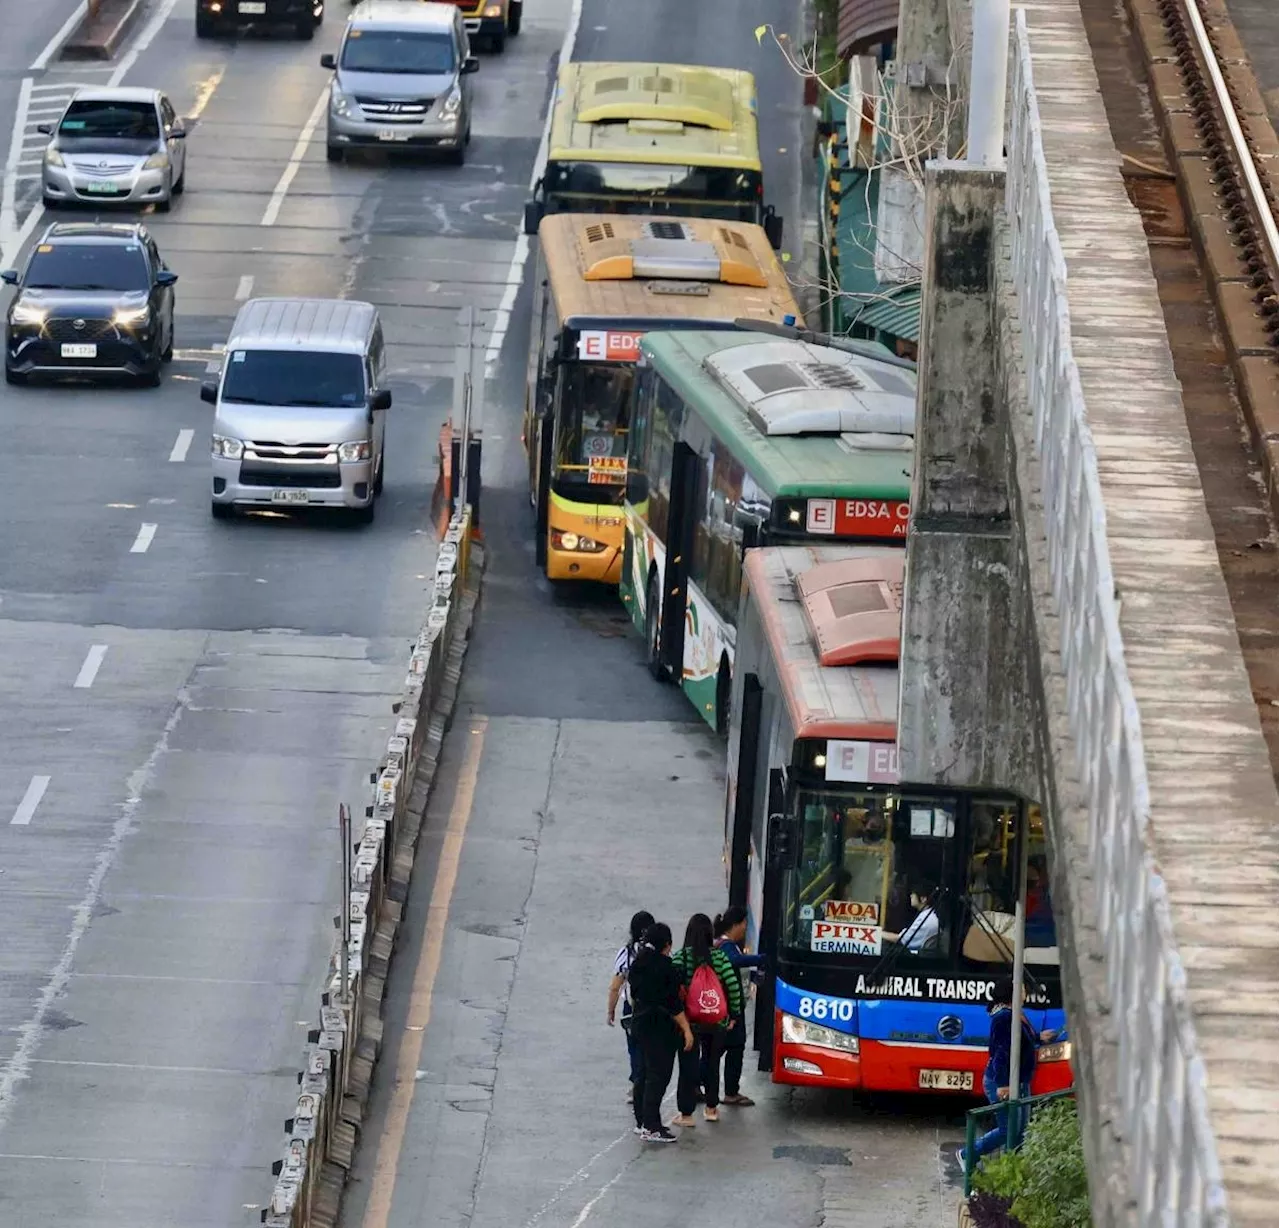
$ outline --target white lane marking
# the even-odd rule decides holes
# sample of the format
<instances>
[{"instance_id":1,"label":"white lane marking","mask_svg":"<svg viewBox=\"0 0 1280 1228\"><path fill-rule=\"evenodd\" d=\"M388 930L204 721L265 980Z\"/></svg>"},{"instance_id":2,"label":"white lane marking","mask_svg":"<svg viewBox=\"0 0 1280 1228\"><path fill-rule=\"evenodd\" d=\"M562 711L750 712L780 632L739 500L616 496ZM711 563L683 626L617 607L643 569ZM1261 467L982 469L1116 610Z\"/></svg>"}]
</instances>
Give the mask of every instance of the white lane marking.
<instances>
[{"instance_id":1,"label":"white lane marking","mask_svg":"<svg viewBox=\"0 0 1280 1228\"><path fill-rule=\"evenodd\" d=\"M524 234L522 229L516 241L502 299L495 313L485 357L487 377L492 377L503 343L530 252L530 237ZM582 16L583 0L573 0L569 21L559 54L558 67L568 63L572 58ZM553 92L531 175L529 189L531 194L536 183L545 171L554 103Z\"/></svg>"},{"instance_id":2,"label":"white lane marking","mask_svg":"<svg viewBox=\"0 0 1280 1228\"><path fill-rule=\"evenodd\" d=\"M30 71L36 72L44 70L54 55L58 52L87 12L88 0L82 0L76 8L31 64Z\"/></svg>"},{"instance_id":3,"label":"white lane marking","mask_svg":"<svg viewBox=\"0 0 1280 1228\"><path fill-rule=\"evenodd\" d=\"M10 821L11 825L29 825L34 814L51 780L49 775L34 775L31 780L23 797Z\"/></svg>"},{"instance_id":4,"label":"white lane marking","mask_svg":"<svg viewBox=\"0 0 1280 1228\"><path fill-rule=\"evenodd\" d=\"M251 296L254 282L254 276L245 274L240 277L235 293L235 297L236 301L245 301Z\"/></svg>"},{"instance_id":5,"label":"white lane marking","mask_svg":"<svg viewBox=\"0 0 1280 1228\"><path fill-rule=\"evenodd\" d=\"M74 688L87 689L91 687L103 662L109 645L97 644L91 647L81 668L73 684Z\"/></svg>"},{"instance_id":6,"label":"white lane marking","mask_svg":"<svg viewBox=\"0 0 1280 1228\"><path fill-rule=\"evenodd\" d=\"M138 532L137 536L130 549L130 553L146 553L156 533L157 525L153 523L143 523Z\"/></svg>"},{"instance_id":7,"label":"white lane marking","mask_svg":"<svg viewBox=\"0 0 1280 1228\"><path fill-rule=\"evenodd\" d=\"M185 685L178 692L174 708L148 758L128 779L126 799L112 827L111 834L98 853L84 893L75 909L68 937L31 1014L17 1031L17 1040L12 1053L0 1069L0 1128L10 1115L17 1086L30 1076L31 1066L44 1036L46 1019L54 1004L67 990L79 945L88 929L102 894L103 883L125 841L135 829L143 794L154 776L160 760L168 751L170 739L182 716L190 696Z\"/></svg>"},{"instance_id":8,"label":"white lane marking","mask_svg":"<svg viewBox=\"0 0 1280 1228\"><path fill-rule=\"evenodd\" d=\"M605 1184L583 1208L573 1222L571 1228L582 1228L594 1209L609 1191L622 1177L626 1171L625 1167L615 1175L609 1182Z\"/></svg>"},{"instance_id":9,"label":"white lane marking","mask_svg":"<svg viewBox=\"0 0 1280 1228\"><path fill-rule=\"evenodd\" d=\"M178 431L177 439L168 457L169 462L179 463L184 462L193 439L194 433L192 429L185 428Z\"/></svg>"},{"instance_id":10,"label":"white lane marking","mask_svg":"<svg viewBox=\"0 0 1280 1228\"><path fill-rule=\"evenodd\" d=\"M114 87L120 85L139 57L150 45L169 18L178 0L163 0L150 21L123 56L108 81L108 85Z\"/></svg>"},{"instance_id":11,"label":"white lane marking","mask_svg":"<svg viewBox=\"0 0 1280 1228\"><path fill-rule=\"evenodd\" d=\"M13 127L0 197L0 245L7 254L12 238L18 230L16 215L16 194L19 163L24 153L24 133L28 118L27 113L30 102L32 83L31 78L24 78L21 83L14 115ZM6 255L5 264L9 263Z\"/></svg>"},{"instance_id":12,"label":"white lane marking","mask_svg":"<svg viewBox=\"0 0 1280 1228\"><path fill-rule=\"evenodd\" d=\"M329 88L326 84L301 132L290 158L270 199L260 224L265 227L274 225L290 186L294 179L324 111L329 95Z\"/></svg>"}]
</instances>

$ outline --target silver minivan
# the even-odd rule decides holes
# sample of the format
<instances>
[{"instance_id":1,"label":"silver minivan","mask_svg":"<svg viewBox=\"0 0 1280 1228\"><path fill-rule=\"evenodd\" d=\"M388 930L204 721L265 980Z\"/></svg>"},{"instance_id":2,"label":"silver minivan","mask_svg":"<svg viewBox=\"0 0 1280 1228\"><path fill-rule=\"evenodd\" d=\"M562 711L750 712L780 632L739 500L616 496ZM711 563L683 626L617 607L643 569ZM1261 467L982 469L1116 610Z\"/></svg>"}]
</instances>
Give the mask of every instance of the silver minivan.
<instances>
[{"instance_id":1,"label":"silver minivan","mask_svg":"<svg viewBox=\"0 0 1280 1228\"><path fill-rule=\"evenodd\" d=\"M406 3L402 0L363 0L350 16L338 54L323 54L320 65L332 70L327 127L327 155L329 162L340 162L348 149L363 147L439 150L457 164L463 163L471 134L471 89L469 76L479 68L479 60L471 55L462 12L455 3Z\"/></svg>"},{"instance_id":2,"label":"silver minivan","mask_svg":"<svg viewBox=\"0 0 1280 1228\"><path fill-rule=\"evenodd\" d=\"M385 421L390 405L382 325L371 303L345 300L264 298L247 301L236 316L218 378L202 382L201 399L216 406L212 435L212 515L219 520L230 516L236 506L285 509L313 506L353 509L362 522L371 522L384 479Z\"/></svg>"}]
</instances>

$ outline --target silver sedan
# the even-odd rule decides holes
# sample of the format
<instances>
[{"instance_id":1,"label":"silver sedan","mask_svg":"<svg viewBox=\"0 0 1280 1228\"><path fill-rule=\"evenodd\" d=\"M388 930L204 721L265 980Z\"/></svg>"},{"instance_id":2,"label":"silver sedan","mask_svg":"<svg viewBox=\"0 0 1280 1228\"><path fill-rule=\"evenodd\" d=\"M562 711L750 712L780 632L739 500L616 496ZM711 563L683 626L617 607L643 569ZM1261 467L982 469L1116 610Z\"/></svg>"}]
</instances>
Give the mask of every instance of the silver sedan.
<instances>
[{"instance_id":1,"label":"silver sedan","mask_svg":"<svg viewBox=\"0 0 1280 1228\"><path fill-rule=\"evenodd\" d=\"M158 90L132 88L84 88L76 92L57 124L42 125L39 130L52 138L45 152L42 176L42 200L47 209L70 203L154 204L159 211L168 212L173 197L184 191L186 168L186 128L167 97Z\"/></svg>"}]
</instances>

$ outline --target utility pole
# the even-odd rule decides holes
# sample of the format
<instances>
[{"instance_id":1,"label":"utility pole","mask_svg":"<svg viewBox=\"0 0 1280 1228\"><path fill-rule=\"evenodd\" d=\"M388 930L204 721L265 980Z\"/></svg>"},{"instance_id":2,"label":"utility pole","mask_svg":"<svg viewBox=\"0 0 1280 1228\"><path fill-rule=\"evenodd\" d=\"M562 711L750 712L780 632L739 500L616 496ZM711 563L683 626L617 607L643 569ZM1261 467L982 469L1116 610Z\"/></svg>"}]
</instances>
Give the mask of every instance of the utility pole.
<instances>
[{"instance_id":1,"label":"utility pole","mask_svg":"<svg viewBox=\"0 0 1280 1228\"><path fill-rule=\"evenodd\" d=\"M477 311L469 305L459 311L455 363L453 408L460 419L459 428L453 431L452 440L453 453L452 468L456 477L453 494L453 511L458 516L468 504L472 510L472 526L479 524L480 471L485 383L484 346L477 343Z\"/></svg>"}]
</instances>

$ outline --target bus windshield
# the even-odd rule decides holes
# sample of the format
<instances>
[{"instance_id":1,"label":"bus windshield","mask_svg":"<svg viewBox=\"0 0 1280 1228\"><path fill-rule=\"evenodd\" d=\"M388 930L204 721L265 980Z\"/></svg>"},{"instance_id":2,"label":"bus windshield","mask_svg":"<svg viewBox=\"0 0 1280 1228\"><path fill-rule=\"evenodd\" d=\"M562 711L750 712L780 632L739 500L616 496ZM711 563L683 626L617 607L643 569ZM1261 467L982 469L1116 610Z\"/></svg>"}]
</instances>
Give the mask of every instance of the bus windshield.
<instances>
[{"instance_id":1,"label":"bus windshield","mask_svg":"<svg viewBox=\"0 0 1280 1228\"><path fill-rule=\"evenodd\" d=\"M626 479L627 428L634 369L632 365L579 362L568 362L561 367L555 458L556 476L575 484L616 487L619 499ZM615 501L611 491L607 501Z\"/></svg>"},{"instance_id":2,"label":"bus windshield","mask_svg":"<svg viewBox=\"0 0 1280 1228\"><path fill-rule=\"evenodd\" d=\"M590 198L591 212L689 212L692 203L698 215L755 221L762 199L761 172L739 169L639 163L549 162L544 180L548 212L585 210L584 196Z\"/></svg>"},{"instance_id":3,"label":"bus windshield","mask_svg":"<svg viewBox=\"0 0 1280 1228\"><path fill-rule=\"evenodd\" d=\"M1016 863L1015 815L998 803L971 803L967 840L958 835L954 805L942 799L919 799L883 792L804 792L800 794L800 848L798 864L788 871L784 888L783 944L793 949L830 956L879 957L897 946L906 960L952 960L956 930L963 939L959 956L968 964L1006 963L1012 958ZM1055 965L1057 956L1042 825L1035 815L1028 859L1027 962Z\"/></svg>"}]
</instances>

